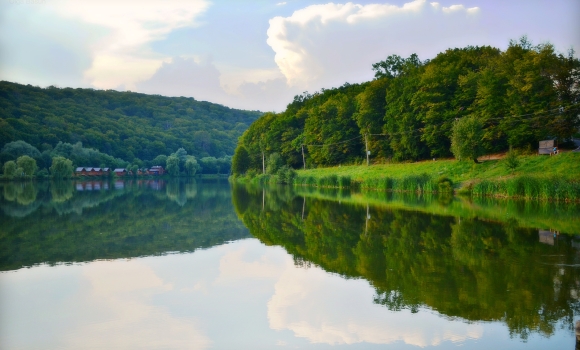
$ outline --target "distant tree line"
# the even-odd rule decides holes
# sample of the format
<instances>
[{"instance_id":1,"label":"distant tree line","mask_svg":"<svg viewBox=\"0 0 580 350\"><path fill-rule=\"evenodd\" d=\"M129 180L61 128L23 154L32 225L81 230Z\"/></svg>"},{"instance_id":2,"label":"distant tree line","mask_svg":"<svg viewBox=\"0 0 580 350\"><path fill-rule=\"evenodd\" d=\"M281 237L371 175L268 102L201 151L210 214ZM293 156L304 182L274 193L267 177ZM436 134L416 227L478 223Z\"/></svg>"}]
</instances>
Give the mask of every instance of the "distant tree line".
<instances>
[{"instance_id":1,"label":"distant tree line","mask_svg":"<svg viewBox=\"0 0 580 350\"><path fill-rule=\"evenodd\" d=\"M105 91L54 87L42 88L1 81L0 86L0 148L12 142L21 141L28 143L41 152L75 153L75 157L100 160L92 165L106 164L111 165L121 159L132 164L144 165L159 155L171 155L181 148L198 159L212 157L217 159L233 155L238 139L248 126L263 113L256 111L245 111L184 97L168 97L110 90ZM83 145L85 155L71 149L77 145ZM41 169L50 166L47 158L39 165ZM15 159L5 157L11 153L6 151L0 163ZM75 165L87 165L82 162L69 157Z\"/></svg>"},{"instance_id":2,"label":"distant tree line","mask_svg":"<svg viewBox=\"0 0 580 350\"><path fill-rule=\"evenodd\" d=\"M307 92L295 97L283 113L266 113L253 123L242 135L233 158L233 174L242 174L248 171L262 172L271 156L280 157L283 165L295 168L324 166L361 162L369 149L374 160L414 161L436 157L454 157L467 160L475 160L482 154L502 151L512 148L536 148L539 140L550 138L565 141L577 133L580 122L580 62L572 50L567 55L556 53L551 44L532 45L525 36L518 41L511 41L505 52L490 46L449 49L437 55L434 59L422 61L414 54L406 58L395 55L373 65L375 80L361 84L345 84L338 88L322 90L313 94Z\"/></svg>"},{"instance_id":3,"label":"distant tree line","mask_svg":"<svg viewBox=\"0 0 580 350\"><path fill-rule=\"evenodd\" d=\"M180 148L169 156L161 154L150 161L135 160L131 163L119 158L116 158L93 149L86 148L79 142L73 145L67 143L59 142L54 148L50 147L41 152L35 147L21 140L6 144L0 151L0 160L2 160L2 176L7 179L24 179L36 177L68 178L72 176L76 167L87 166L105 168L125 168L129 170L136 176L139 169L148 168L155 165L163 166L171 176L193 176L197 174L229 174L231 167L231 156L226 156L218 158L212 157L203 157L198 160L194 155L188 155L184 148Z\"/></svg>"}]
</instances>

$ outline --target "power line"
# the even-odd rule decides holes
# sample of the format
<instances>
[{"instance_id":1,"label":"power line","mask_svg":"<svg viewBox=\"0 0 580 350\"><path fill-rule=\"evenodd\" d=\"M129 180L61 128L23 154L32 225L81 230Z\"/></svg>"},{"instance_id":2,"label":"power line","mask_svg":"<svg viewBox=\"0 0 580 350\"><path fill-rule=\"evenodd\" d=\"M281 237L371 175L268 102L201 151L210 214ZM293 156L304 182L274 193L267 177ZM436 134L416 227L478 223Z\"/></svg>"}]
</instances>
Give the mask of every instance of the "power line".
<instances>
[{"instance_id":1,"label":"power line","mask_svg":"<svg viewBox=\"0 0 580 350\"><path fill-rule=\"evenodd\" d=\"M303 146L320 147L322 147L336 145L350 142L356 139L361 138L362 138L362 135L360 135L353 138L347 140L334 143L326 144L303 144Z\"/></svg>"},{"instance_id":2,"label":"power line","mask_svg":"<svg viewBox=\"0 0 580 350\"><path fill-rule=\"evenodd\" d=\"M531 119L537 115L537 117L545 117L560 114L565 112L572 111L580 109L580 107L570 108L572 106L576 106L576 104L571 105L571 106L563 108L564 107L558 107L550 110L518 115L491 118L487 118L486 121L493 120L504 120L509 118L513 118L530 117L524 119ZM412 129L410 130L391 133L375 134L368 134L374 136L390 136L402 134L408 134L413 133L419 131L425 131L425 126L420 128ZM453 120L448 120L437 124L433 124L428 127L435 127L443 125L448 123Z\"/></svg>"}]
</instances>

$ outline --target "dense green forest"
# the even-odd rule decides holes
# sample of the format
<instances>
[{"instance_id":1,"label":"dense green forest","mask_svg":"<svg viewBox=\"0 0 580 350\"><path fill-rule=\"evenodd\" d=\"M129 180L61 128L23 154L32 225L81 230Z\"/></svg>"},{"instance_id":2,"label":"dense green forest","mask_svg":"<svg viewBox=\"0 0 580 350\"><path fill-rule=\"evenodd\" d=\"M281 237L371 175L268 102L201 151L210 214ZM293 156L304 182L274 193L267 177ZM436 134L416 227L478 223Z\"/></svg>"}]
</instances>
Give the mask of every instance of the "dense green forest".
<instances>
[{"instance_id":1,"label":"dense green forest","mask_svg":"<svg viewBox=\"0 0 580 350\"><path fill-rule=\"evenodd\" d=\"M206 157L222 158L233 155L238 138L261 113L257 111L245 111L184 97L167 97L109 90L103 91L90 89L58 88L53 86L42 88L2 81L0 85L0 149L10 142L23 141L43 152L59 148L73 147L89 149L110 156L104 163L111 167L115 159L135 164L153 160L160 155L168 156L182 148L190 155L198 159ZM0 163L17 159L4 155ZM74 164L78 166L100 166L100 164ZM71 151L63 149L61 153Z\"/></svg>"},{"instance_id":2,"label":"dense green forest","mask_svg":"<svg viewBox=\"0 0 580 350\"><path fill-rule=\"evenodd\" d=\"M406 309L416 312L428 308L448 317L457 317L469 321L498 321L506 324L511 334L525 338L536 332L549 337L557 327L574 328L574 320L580 313L580 304L576 296L580 276L576 267L578 263L578 241L573 235L560 235L548 244L540 243L538 229L520 227L515 220L498 221L467 217L431 214L417 211L413 208L391 208L297 196L288 185L265 191L258 187L247 187L234 184L233 200L237 214L253 235L267 245L281 246L293 256L296 265L306 268L313 265L348 278L364 278L376 289L374 302L394 311ZM410 196L411 200L416 200L418 196Z\"/></svg>"},{"instance_id":3,"label":"dense green forest","mask_svg":"<svg viewBox=\"0 0 580 350\"><path fill-rule=\"evenodd\" d=\"M359 163L365 159L367 142L372 162L407 161L453 156L475 160L478 155L506 150L511 147L531 150L538 147L538 140L555 139L562 144L576 134L580 125L580 61L571 50L567 55L557 53L550 44L533 45L524 37L517 41L512 41L505 51L487 46L449 49L430 60L422 61L414 54L406 59L395 55L373 65L375 80L360 84L345 84L340 87L296 96L282 113L264 113L241 137L233 159L234 174L242 174L249 170L262 171L262 162L275 154L287 165L294 168L303 168L303 153L307 168L322 166Z\"/></svg>"}]
</instances>

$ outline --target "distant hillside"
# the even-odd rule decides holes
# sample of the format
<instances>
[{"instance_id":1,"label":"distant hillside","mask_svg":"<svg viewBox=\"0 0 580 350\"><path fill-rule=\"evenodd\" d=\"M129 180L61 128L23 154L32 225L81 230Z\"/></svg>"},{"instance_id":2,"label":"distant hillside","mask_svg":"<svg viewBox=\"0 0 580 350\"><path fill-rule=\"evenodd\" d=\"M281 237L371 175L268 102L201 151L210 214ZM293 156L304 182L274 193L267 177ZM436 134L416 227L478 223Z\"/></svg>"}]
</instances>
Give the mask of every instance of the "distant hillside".
<instances>
[{"instance_id":1,"label":"distant hillside","mask_svg":"<svg viewBox=\"0 0 580 350\"><path fill-rule=\"evenodd\" d=\"M59 141L75 144L80 141L84 147L97 149L102 152L131 162L136 158L149 161L161 154L168 155L183 147L189 154L199 158L208 156L221 157L233 154L238 138L262 113L258 111L245 111L184 97L167 97L128 92L49 87L43 88L0 81L0 148L11 141L22 140L36 147L41 151L55 147Z\"/></svg>"}]
</instances>

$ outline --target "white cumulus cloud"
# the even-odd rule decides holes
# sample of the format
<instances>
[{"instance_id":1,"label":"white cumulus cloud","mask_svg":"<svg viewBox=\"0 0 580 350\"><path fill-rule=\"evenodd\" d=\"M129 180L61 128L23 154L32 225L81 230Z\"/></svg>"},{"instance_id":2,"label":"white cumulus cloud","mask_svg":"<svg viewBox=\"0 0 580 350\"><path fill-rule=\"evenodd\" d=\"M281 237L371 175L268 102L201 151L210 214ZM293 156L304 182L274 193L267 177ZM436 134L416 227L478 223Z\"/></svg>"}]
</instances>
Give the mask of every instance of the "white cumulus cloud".
<instances>
[{"instance_id":1,"label":"white cumulus cloud","mask_svg":"<svg viewBox=\"0 0 580 350\"><path fill-rule=\"evenodd\" d=\"M444 7L437 3L428 3L424 0L416 0L400 6L388 4L372 4L364 5L352 3L340 4L331 3L309 6L296 11L289 17L274 17L269 22L267 42L275 53L275 61L290 85L310 89L315 89L342 85L346 81L353 83L372 78L371 64L386 58L390 53L406 56L417 52L421 58L431 57L449 47L479 44L486 41L478 25L479 8L460 5Z\"/></svg>"},{"instance_id":2,"label":"white cumulus cloud","mask_svg":"<svg viewBox=\"0 0 580 350\"><path fill-rule=\"evenodd\" d=\"M152 42L163 39L171 32L179 28L197 25L196 18L208 8L209 2L205 0L169 0L161 2L152 0L143 0L138 3L128 0L90 0L86 1L58 1L53 4L64 17L80 19L85 23L100 26L108 31L108 35L91 46L93 61L91 66L85 73L85 78L94 86L98 88L113 88L122 84L132 89L135 83L151 76L162 64L167 58L153 52L149 47Z\"/></svg>"}]
</instances>

